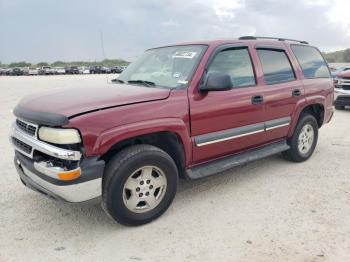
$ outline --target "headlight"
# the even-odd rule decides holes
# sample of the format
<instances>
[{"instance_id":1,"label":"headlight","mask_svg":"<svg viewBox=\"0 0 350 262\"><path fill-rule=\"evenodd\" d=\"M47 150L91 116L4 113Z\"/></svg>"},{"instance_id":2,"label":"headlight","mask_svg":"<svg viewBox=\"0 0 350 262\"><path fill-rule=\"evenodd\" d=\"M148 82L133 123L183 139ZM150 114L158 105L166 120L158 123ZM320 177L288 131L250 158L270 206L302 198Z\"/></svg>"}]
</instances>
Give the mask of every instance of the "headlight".
<instances>
[{"instance_id":1,"label":"headlight","mask_svg":"<svg viewBox=\"0 0 350 262\"><path fill-rule=\"evenodd\" d=\"M56 144L73 144L80 143L81 139L79 133L76 129L62 129L58 128L40 127L38 134L38 135L41 140Z\"/></svg>"}]
</instances>

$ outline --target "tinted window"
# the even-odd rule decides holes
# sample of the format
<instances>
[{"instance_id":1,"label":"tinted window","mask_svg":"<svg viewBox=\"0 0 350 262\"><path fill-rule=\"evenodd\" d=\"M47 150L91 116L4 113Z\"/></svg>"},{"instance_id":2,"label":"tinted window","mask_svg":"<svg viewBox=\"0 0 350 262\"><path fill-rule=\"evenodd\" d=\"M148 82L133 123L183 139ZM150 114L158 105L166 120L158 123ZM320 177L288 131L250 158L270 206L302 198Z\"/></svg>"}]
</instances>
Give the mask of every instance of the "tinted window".
<instances>
[{"instance_id":1,"label":"tinted window","mask_svg":"<svg viewBox=\"0 0 350 262\"><path fill-rule=\"evenodd\" d=\"M265 82L268 84L274 84L283 82L287 82L295 79L295 75L290 63L289 59L284 51L276 50L258 49L257 51L261 62L264 74Z\"/></svg>"},{"instance_id":2,"label":"tinted window","mask_svg":"<svg viewBox=\"0 0 350 262\"><path fill-rule=\"evenodd\" d=\"M240 87L254 85L256 84L255 79L252 63L247 48L241 49L231 49L222 51L216 55L208 70L208 73L214 72L218 72L227 74L231 76L232 82L234 87Z\"/></svg>"},{"instance_id":3,"label":"tinted window","mask_svg":"<svg viewBox=\"0 0 350 262\"><path fill-rule=\"evenodd\" d=\"M312 47L306 46L295 45L291 45L292 50L300 64L305 78L329 78L330 76L329 70L326 63L320 53L317 49Z\"/></svg>"}]
</instances>

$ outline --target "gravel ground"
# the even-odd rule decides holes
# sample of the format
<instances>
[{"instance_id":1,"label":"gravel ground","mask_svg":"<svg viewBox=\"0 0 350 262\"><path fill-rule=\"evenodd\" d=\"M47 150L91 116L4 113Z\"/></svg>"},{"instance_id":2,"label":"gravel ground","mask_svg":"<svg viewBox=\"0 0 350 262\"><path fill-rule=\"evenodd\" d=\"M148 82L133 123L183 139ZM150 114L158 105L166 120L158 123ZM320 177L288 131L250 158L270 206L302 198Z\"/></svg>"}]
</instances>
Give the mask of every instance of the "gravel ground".
<instances>
[{"instance_id":1,"label":"gravel ground","mask_svg":"<svg viewBox=\"0 0 350 262\"><path fill-rule=\"evenodd\" d=\"M304 163L296 164L285 161L279 156L270 157L213 177L197 181L182 181L174 202L168 211L159 219L150 224L134 228L124 227L112 221L99 206L85 206L69 205L51 200L24 187L19 180L12 163L13 153L7 138L10 124L14 119L10 111L23 95L53 88L70 88L94 85L106 81L106 76L100 75L76 76L0 77L0 167L2 171L0 185L0 261L150 261L350 261L350 182L349 177L350 163L349 159L350 147L350 111L337 111L331 123L321 128L318 145L312 158Z\"/></svg>"}]
</instances>

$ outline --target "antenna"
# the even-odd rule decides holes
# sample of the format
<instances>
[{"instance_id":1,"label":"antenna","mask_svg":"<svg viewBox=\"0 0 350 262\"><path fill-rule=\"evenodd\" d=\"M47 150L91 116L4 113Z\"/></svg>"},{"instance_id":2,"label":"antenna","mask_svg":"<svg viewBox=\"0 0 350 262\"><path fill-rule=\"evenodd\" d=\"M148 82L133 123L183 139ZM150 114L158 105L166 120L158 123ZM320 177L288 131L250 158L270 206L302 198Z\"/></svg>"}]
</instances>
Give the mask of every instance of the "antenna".
<instances>
[{"instance_id":1,"label":"antenna","mask_svg":"<svg viewBox=\"0 0 350 262\"><path fill-rule=\"evenodd\" d=\"M105 50L104 48L103 33L101 29L100 32L100 38L102 53L104 60L106 60ZM108 85L108 77L106 74L106 81Z\"/></svg>"}]
</instances>

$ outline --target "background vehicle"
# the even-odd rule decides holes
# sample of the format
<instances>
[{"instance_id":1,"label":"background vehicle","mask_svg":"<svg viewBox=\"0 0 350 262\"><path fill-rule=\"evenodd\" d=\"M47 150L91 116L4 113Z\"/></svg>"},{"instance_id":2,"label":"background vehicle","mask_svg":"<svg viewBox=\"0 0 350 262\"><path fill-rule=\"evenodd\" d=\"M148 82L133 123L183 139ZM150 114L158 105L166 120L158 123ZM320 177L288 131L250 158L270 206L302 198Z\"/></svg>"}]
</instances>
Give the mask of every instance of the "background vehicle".
<instances>
[{"instance_id":1,"label":"background vehicle","mask_svg":"<svg viewBox=\"0 0 350 262\"><path fill-rule=\"evenodd\" d=\"M279 153L289 160L295 162L305 162L313 153L317 143L319 128L331 120L333 113L334 84L327 65L318 49L303 41L249 37L243 37L237 40L207 41L149 49L136 61L120 74L114 84L106 84L82 90L72 89L30 96L23 99L14 110L16 120L11 132L11 138L15 151L15 166L24 184L56 199L76 203L102 199L102 207L117 221L126 225L138 225L150 222L163 214L175 198L179 178L196 179L216 174L238 165Z\"/></svg>"},{"instance_id":2,"label":"background vehicle","mask_svg":"<svg viewBox=\"0 0 350 262\"><path fill-rule=\"evenodd\" d=\"M28 75L29 73L29 67L22 67L20 68L23 74L24 75Z\"/></svg>"},{"instance_id":3,"label":"background vehicle","mask_svg":"<svg viewBox=\"0 0 350 262\"><path fill-rule=\"evenodd\" d=\"M12 68L9 72L8 70L8 75L16 76L20 76L24 74L23 70L20 68Z\"/></svg>"},{"instance_id":4,"label":"background vehicle","mask_svg":"<svg viewBox=\"0 0 350 262\"><path fill-rule=\"evenodd\" d=\"M90 71L88 67L82 66L83 67L79 67L79 74L90 74Z\"/></svg>"},{"instance_id":5,"label":"background vehicle","mask_svg":"<svg viewBox=\"0 0 350 262\"><path fill-rule=\"evenodd\" d=\"M29 67L28 74L29 75L38 75L39 74L39 70L40 69L31 67L30 69Z\"/></svg>"},{"instance_id":6,"label":"background vehicle","mask_svg":"<svg viewBox=\"0 0 350 262\"><path fill-rule=\"evenodd\" d=\"M344 71L346 71L350 70L350 66L344 66L340 67L335 69L336 70L331 71L332 77L335 78L336 78L338 74Z\"/></svg>"},{"instance_id":7,"label":"background vehicle","mask_svg":"<svg viewBox=\"0 0 350 262\"><path fill-rule=\"evenodd\" d=\"M336 86L335 93L335 99L334 103L335 107L337 110L341 110L345 109L346 106L350 106L350 70L343 70L342 72L338 73L335 79L335 88Z\"/></svg>"},{"instance_id":8,"label":"background vehicle","mask_svg":"<svg viewBox=\"0 0 350 262\"><path fill-rule=\"evenodd\" d=\"M0 75L6 75L6 73L7 69L1 68L0 69Z\"/></svg>"},{"instance_id":9,"label":"background vehicle","mask_svg":"<svg viewBox=\"0 0 350 262\"><path fill-rule=\"evenodd\" d=\"M111 69L108 67L102 67L101 70L102 73L106 74L110 74L111 73Z\"/></svg>"},{"instance_id":10,"label":"background vehicle","mask_svg":"<svg viewBox=\"0 0 350 262\"><path fill-rule=\"evenodd\" d=\"M72 67L67 67L65 70L67 74L79 74L79 70L77 66L70 66Z\"/></svg>"},{"instance_id":11,"label":"background vehicle","mask_svg":"<svg viewBox=\"0 0 350 262\"><path fill-rule=\"evenodd\" d=\"M99 74L103 73L102 67L100 66L91 66L89 70L90 72L90 74Z\"/></svg>"},{"instance_id":12,"label":"background vehicle","mask_svg":"<svg viewBox=\"0 0 350 262\"><path fill-rule=\"evenodd\" d=\"M117 66L116 67L112 67L111 69L111 73L118 73L119 74L123 72L123 69L121 67Z\"/></svg>"},{"instance_id":13,"label":"background vehicle","mask_svg":"<svg viewBox=\"0 0 350 262\"><path fill-rule=\"evenodd\" d=\"M64 67L55 67L54 70L55 74L66 74L66 71Z\"/></svg>"},{"instance_id":14,"label":"background vehicle","mask_svg":"<svg viewBox=\"0 0 350 262\"><path fill-rule=\"evenodd\" d=\"M55 70L49 66L42 66L39 70L39 74L42 75L53 75L55 72Z\"/></svg>"}]
</instances>

